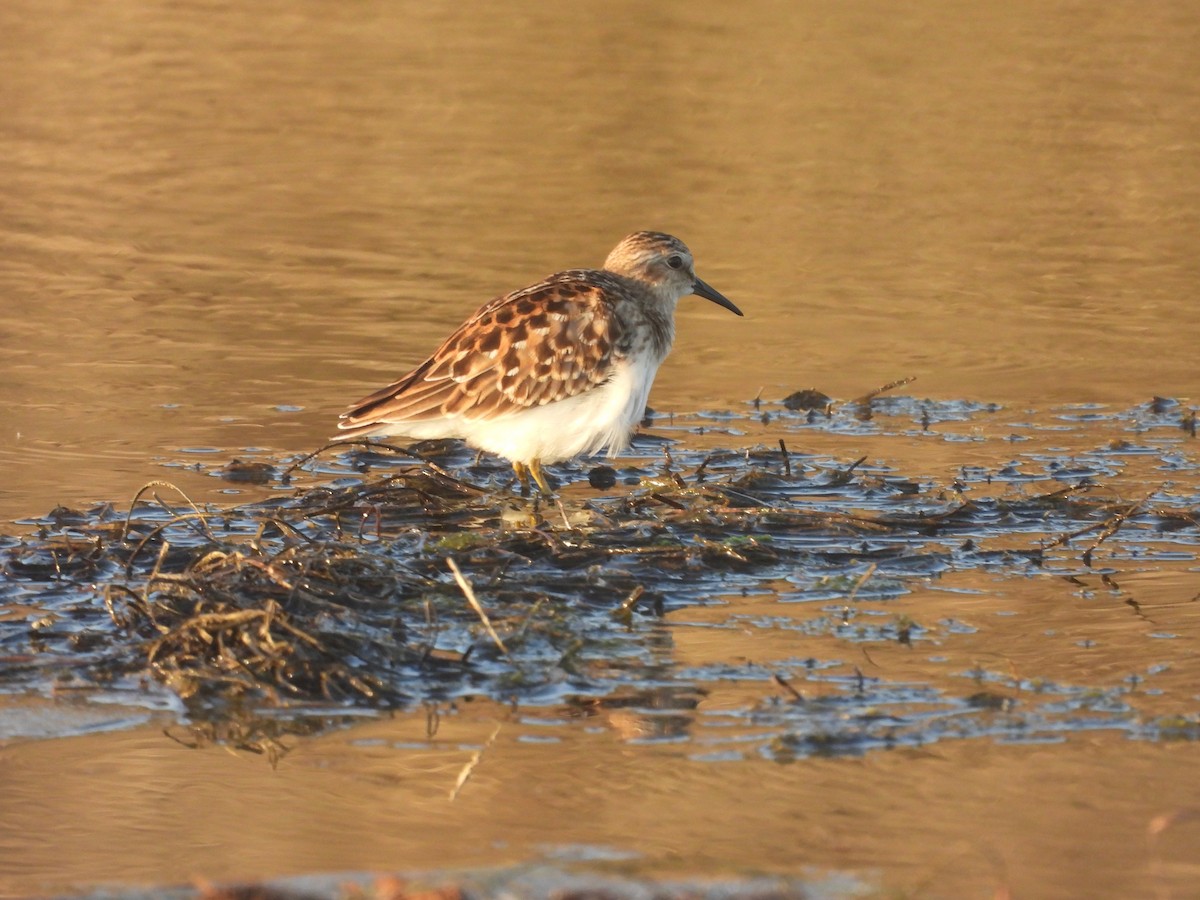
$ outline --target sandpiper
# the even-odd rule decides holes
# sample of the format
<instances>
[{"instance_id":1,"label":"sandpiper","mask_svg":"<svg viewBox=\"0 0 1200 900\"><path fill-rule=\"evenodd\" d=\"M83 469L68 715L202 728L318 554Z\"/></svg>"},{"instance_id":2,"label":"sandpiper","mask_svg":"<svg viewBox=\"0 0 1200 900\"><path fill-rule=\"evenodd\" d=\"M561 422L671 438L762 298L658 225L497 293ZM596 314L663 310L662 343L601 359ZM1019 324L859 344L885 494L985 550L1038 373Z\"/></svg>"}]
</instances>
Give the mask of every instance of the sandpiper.
<instances>
[{"instance_id":1,"label":"sandpiper","mask_svg":"<svg viewBox=\"0 0 1200 900\"><path fill-rule=\"evenodd\" d=\"M509 458L524 490L531 475L542 493L550 495L542 465L604 450L612 457L627 446L633 429L642 417L653 380L674 341L674 310L679 299L693 292L741 316L740 309L695 275L691 251L679 239L659 232L640 231L623 238L600 268L567 270L486 303L441 344L428 359L397 380L358 401L340 416L338 441L363 436L403 435L415 439L461 438L470 446Z\"/></svg>"}]
</instances>

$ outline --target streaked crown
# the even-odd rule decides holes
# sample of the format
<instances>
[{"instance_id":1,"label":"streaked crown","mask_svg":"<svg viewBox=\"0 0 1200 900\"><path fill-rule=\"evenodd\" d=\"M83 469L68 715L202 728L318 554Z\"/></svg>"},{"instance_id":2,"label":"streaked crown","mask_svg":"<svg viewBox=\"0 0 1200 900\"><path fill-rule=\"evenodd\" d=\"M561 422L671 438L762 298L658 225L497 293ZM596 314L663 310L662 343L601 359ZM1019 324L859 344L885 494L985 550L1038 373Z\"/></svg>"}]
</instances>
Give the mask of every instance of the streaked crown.
<instances>
[{"instance_id":1,"label":"streaked crown","mask_svg":"<svg viewBox=\"0 0 1200 900\"><path fill-rule=\"evenodd\" d=\"M686 245L676 237L663 233L648 231L639 231L626 236L607 257L603 267L607 271L646 283L662 296L673 301L692 292L696 279L692 254Z\"/></svg>"}]
</instances>

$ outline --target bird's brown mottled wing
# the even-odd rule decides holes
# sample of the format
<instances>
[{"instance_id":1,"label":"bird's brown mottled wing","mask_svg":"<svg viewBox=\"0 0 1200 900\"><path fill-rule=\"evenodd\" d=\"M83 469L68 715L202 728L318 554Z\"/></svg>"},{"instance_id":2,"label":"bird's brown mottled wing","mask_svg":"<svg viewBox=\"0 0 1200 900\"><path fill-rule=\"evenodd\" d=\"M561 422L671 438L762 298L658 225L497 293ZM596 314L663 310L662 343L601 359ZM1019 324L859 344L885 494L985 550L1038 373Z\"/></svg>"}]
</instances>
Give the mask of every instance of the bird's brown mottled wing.
<instances>
[{"instance_id":1,"label":"bird's brown mottled wing","mask_svg":"<svg viewBox=\"0 0 1200 900\"><path fill-rule=\"evenodd\" d=\"M449 415L488 419L584 393L608 379L620 334L609 296L615 287L607 273L592 271L563 272L546 281L488 303L449 337L428 360L400 379L361 400L342 415L341 429L362 429L372 424L427 420Z\"/></svg>"}]
</instances>

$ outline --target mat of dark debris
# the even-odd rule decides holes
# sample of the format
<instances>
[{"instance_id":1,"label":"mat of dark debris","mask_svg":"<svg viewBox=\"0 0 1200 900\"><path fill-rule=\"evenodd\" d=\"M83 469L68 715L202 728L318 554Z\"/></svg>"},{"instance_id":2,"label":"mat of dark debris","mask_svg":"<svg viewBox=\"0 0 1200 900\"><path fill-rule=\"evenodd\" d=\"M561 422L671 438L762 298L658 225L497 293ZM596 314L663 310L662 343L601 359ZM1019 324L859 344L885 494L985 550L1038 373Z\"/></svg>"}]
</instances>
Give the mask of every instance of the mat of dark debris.
<instances>
[{"instance_id":1,"label":"mat of dark debris","mask_svg":"<svg viewBox=\"0 0 1200 900\"><path fill-rule=\"evenodd\" d=\"M610 469L583 461L553 468L565 489L560 503L515 496L503 461L477 458L457 444L331 448L298 464L241 463L223 466L222 477L272 484L279 496L226 509L194 505L166 482L145 486L129 508L56 509L33 521L30 533L1 539L0 687L6 691L97 688L135 693L157 685L182 699L191 721L212 723L212 737L253 748L281 734L326 728L348 713L480 694L527 704L636 702L653 708L658 693L724 674L680 672L659 649L655 624L665 613L745 594L774 594L829 603L831 614L808 627L842 633L855 603L903 595L915 583L959 569L992 569L1017 576L1051 568L1103 572L1092 557L1103 546L1165 541L1193 552L1200 515L1194 463L1178 451L1188 415L1170 400L1100 417L1124 436L1083 452L1037 451L990 468L965 465L945 484L865 460L836 460L791 452L807 430L909 434L996 416L995 406L868 398L860 405L757 404L746 412L654 421L656 431L732 434L765 416L788 427L788 442L744 450L694 450L661 435L638 438L633 463ZM776 754L853 751L958 732L963 712L996 712L987 689L954 699L859 676L826 709L773 702L751 714L780 728ZM1150 457L1170 476L1136 496L1109 484L1132 458ZM896 618L874 625L855 623L867 640L920 641L921 626ZM894 702L940 710L939 715L878 715ZM1090 410L1075 407L1030 429L1057 428ZM1155 443L1146 434L1169 428L1172 440ZM1028 426L1006 421L995 427L1010 434ZM289 477L313 483L289 489Z\"/></svg>"}]
</instances>

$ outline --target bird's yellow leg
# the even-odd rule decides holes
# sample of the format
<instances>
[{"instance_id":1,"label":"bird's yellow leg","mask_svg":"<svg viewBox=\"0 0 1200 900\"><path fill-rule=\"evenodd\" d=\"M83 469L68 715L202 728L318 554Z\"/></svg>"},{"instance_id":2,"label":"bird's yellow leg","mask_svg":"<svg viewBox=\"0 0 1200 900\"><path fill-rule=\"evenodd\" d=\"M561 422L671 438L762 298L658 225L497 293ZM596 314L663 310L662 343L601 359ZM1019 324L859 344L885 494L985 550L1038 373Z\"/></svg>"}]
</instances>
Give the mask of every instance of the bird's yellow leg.
<instances>
[{"instance_id":1,"label":"bird's yellow leg","mask_svg":"<svg viewBox=\"0 0 1200 900\"><path fill-rule=\"evenodd\" d=\"M517 461L513 461L512 465L517 478L521 486L521 492L523 496L527 496L530 490L529 481L529 468L524 464Z\"/></svg>"},{"instance_id":2,"label":"bird's yellow leg","mask_svg":"<svg viewBox=\"0 0 1200 900\"><path fill-rule=\"evenodd\" d=\"M533 459L529 465L529 473L534 479L543 495L547 497L553 496L553 492L548 485L545 479L540 459Z\"/></svg>"}]
</instances>

